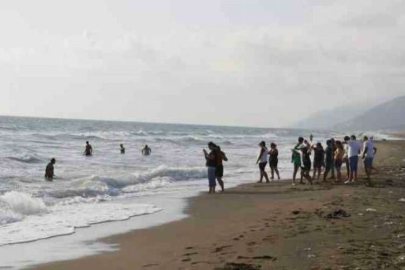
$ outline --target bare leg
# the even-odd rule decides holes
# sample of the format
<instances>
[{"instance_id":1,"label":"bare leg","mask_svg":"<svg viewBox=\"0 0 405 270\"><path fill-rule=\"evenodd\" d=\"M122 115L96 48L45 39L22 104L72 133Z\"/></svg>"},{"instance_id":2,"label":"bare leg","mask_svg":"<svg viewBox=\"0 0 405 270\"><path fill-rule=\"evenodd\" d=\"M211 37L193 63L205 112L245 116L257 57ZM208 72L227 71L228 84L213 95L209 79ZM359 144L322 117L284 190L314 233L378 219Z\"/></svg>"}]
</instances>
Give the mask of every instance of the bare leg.
<instances>
[{"instance_id":1,"label":"bare leg","mask_svg":"<svg viewBox=\"0 0 405 270\"><path fill-rule=\"evenodd\" d=\"M295 164L294 165L293 179L293 183L294 185L296 181L296 177L298 172L299 167Z\"/></svg>"},{"instance_id":2,"label":"bare leg","mask_svg":"<svg viewBox=\"0 0 405 270\"><path fill-rule=\"evenodd\" d=\"M224 191L224 183L221 177L218 177L217 180L222 190L223 193Z\"/></svg>"},{"instance_id":3,"label":"bare leg","mask_svg":"<svg viewBox=\"0 0 405 270\"><path fill-rule=\"evenodd\" d=\"M274 169L275 168L271 167L271 180L275 179L274 178Z\"/></svg>"},{"instance_id":4,"label":"bare leg","mask_svg":"<svg viewBox=\"0 0 405 270\"><path fill-rule=\"evenodd\" d=\"M262 174L266 180L267 183L270 183L267 172L265 171L263 171Z\"/></svg>"},{"instance_id":5,"label":"bare leg","mask_svg":"<svg viewBox=\"0 0 405 270\"><path fill-rule=\"evenodd\" d=\"M276 168L274 169L277 175L279 181L281 179L280 176L278 168Z\"/></svg>"}]
</instances>

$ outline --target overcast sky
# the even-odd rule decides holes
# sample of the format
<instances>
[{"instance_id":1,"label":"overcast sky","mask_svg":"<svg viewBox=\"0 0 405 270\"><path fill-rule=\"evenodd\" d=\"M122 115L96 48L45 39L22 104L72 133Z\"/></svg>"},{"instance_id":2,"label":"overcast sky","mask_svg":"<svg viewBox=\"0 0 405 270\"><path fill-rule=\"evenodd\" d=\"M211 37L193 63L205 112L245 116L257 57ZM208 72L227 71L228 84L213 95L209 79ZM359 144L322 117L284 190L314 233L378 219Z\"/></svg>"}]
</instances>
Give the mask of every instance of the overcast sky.
<instances>
[{"instance_id":1,"label":"overcast sky","mask_svg":"<svg viewBox=\"0 0 405 270\"><path fill-rule=\"evenodd\" d=\"M285 126L318 110L341 105L379 99L384 100L405 93L405 1L399 0L214 0L195 1L191 0L154 1L136 0L72 0L66 1L44 0L14 0L1 2L0 11L0 114L13 115L163 122L172 122L276 127Z\"/></svg>"}]
</instances>

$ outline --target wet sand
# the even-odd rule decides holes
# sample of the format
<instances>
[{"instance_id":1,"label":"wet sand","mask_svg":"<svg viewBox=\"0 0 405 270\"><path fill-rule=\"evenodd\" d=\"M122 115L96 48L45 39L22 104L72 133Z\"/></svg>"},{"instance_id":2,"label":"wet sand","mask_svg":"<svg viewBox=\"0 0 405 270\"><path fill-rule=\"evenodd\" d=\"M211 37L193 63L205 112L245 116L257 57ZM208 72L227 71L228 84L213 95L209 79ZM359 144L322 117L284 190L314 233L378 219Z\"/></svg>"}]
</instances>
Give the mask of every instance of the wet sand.
<instances>
[{"instance_id":1,"label":"wet sand","mask_svg":"<svg viewBox=\"0 0 405 270\"><path fill-rule=\"evenodd\" d=\"M35 269L167 269L294 269L405 269L405 202L400 201L405 195L405 142L401 141L377 143L379 150L375 166L380 172L374 176L375 187L366 187L363 179L353 185L333 184L300 185L293 188L289 182L274 182L270 184L255 184L245 185L229 190L224 194L209 195L205 194L191 199L187 212L190 216L183 220L152 228L135 231L101 240L119 245L121 250L70 261L58 262L39 266ZM343 210L351 216L335 219L325 219L326 215L339 209Z\"/></svg>"}]
</instances>

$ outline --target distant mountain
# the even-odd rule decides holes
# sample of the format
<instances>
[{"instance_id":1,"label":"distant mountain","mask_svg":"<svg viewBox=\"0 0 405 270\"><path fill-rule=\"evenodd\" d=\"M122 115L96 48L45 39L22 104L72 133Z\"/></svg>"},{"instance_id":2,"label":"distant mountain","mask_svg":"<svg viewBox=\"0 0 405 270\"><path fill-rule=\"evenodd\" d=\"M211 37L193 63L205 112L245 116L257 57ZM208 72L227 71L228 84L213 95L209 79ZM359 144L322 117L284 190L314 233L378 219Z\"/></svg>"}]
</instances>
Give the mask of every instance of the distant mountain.
<instances>
[{"instance_id":1,"label":"distant mountain","mask_svg":"<svg viewBox=\"0 0 405 270\"><path fill-rule=\"evenodd\" d=\"M334 126L334 129L339 129L354 130L358 131L381 130L405 130L405 96L402 96L369 109L365 112L360 115L354 117L350 120L346 122L342 122Z\"/></svg>"},{"instance_id":2,"label":"distant mountain","mask_svg":"<svg viewBox=\"0 0 405 270\"><path fill-rule=\"evenodd\" d=\"M334 108L333 109L320 111L304 119L294 123L291 127L294 128L304 129L311 130L331 130L338 126L345 119L353 119L353 118L361 115L378 103L368 103L366 104L361 104L351 105Z\"/></svg>"}]
</instances>

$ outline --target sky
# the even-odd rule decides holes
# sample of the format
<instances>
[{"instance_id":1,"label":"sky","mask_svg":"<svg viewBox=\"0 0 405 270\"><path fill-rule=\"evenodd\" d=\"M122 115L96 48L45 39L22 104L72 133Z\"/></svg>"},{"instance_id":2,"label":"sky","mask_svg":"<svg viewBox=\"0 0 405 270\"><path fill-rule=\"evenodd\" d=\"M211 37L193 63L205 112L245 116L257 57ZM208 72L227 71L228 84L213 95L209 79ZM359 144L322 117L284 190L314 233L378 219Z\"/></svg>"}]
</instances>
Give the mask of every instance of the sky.
<instances>
[{"instance_id":1,"label":"sky","mask_svg":"<svg viewBox=\"0 0 405 270\"><path fill-rule=\"evenodd\" d=\"M317 111L344 105L387 100L405 93L405 1L399 0L282 0L207 0L201 1L179 0L75 0L65 1L43 0L15 0L2 3L0 13L0 115L10 115L178 123L273 127L286 126Z\"/></svg>"}]
</instances>

